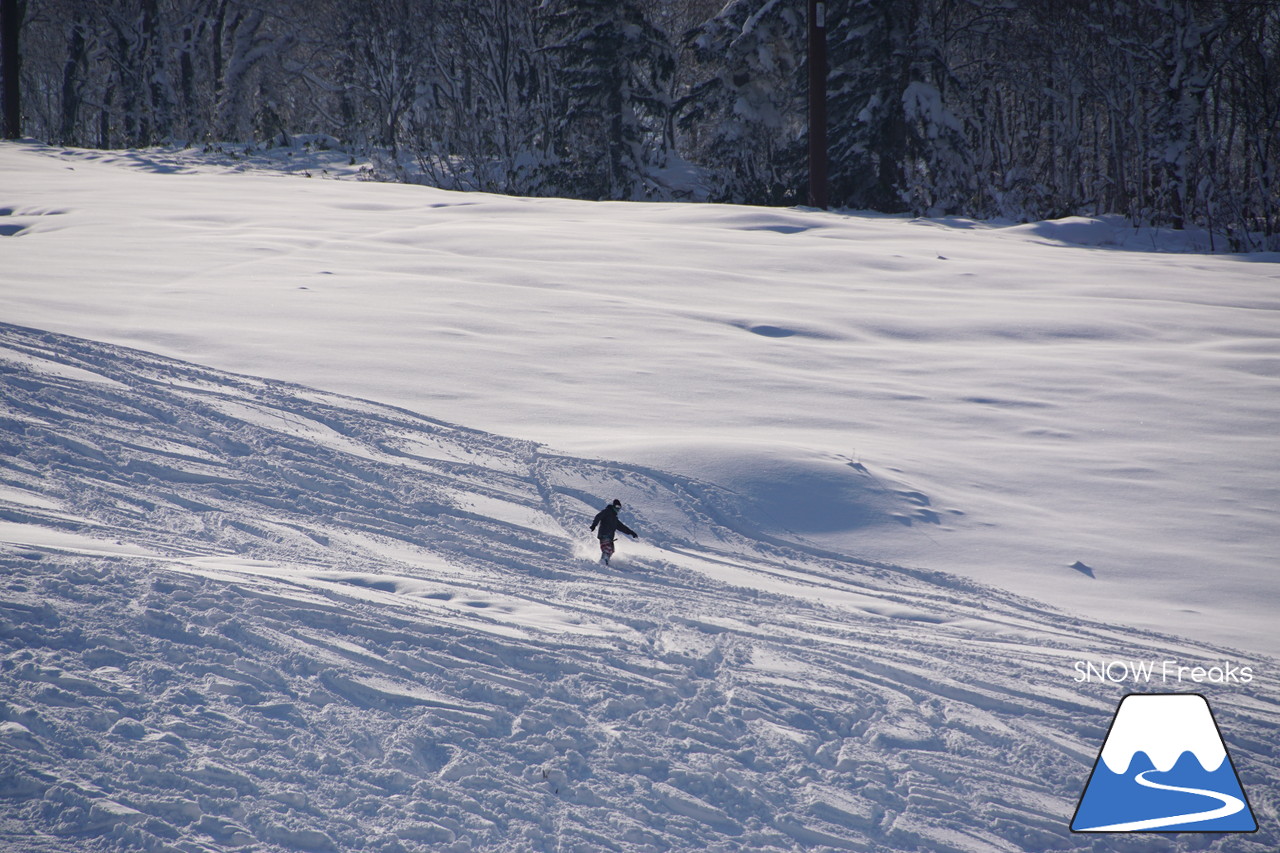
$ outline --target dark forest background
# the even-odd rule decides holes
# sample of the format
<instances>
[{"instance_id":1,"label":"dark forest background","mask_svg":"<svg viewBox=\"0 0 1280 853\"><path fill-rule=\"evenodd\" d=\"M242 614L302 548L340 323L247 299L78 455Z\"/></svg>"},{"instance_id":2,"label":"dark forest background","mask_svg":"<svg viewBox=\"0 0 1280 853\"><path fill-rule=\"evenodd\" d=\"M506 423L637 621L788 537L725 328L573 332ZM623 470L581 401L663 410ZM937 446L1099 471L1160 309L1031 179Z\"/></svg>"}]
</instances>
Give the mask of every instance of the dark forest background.
<instances>
[{"instance_id":1,"label":"dark forest background","mask_svg":"<svg viewBox=\"0 0 1280 853\"><path fill-rule=\"evenodd\" d=\"M807 177L805 0L64 0L1 0L20 25L21 134L56 144L106 148L213 142L289 144L301 135L374 158L379 177L462 189L600 199L699 199L766 204L803 204ZM856 209L1028 220L1076 214L1123 214L1138 224L1210 228L1234 249L1280 248L1280 3L1266 0L828 0L831 204Z\"/></svg>"}]
</instances>

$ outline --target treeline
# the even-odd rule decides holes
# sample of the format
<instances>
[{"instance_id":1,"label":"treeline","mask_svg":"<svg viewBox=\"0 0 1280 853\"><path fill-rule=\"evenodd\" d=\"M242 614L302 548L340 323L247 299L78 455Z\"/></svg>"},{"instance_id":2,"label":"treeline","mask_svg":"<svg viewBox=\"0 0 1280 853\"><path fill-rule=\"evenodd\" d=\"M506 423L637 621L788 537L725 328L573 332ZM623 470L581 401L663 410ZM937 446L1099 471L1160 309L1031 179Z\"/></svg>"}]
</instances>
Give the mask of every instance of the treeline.
<instances>
[{"instance_id":1,"label":"treeline","mask_svg":"<svg viewBox=\"0 0 1280 853\"><path fill-rule=\"evenodd\" d=\"M389 178L508 193L618 199L694 198L768 204L806 202L806 22L802 0L22 0L22 127L24 134L59 144L112 148L179 142L287 140L296 133L324 134L363 152L380 152L380 170ZM1280 248L1280 3L1268 0L830 0L826 3L831 202L845 208L1038 220L1072 214L1120 213L1143 224L1208 227L1236 249Z\"/></svg>"}]
</instances>

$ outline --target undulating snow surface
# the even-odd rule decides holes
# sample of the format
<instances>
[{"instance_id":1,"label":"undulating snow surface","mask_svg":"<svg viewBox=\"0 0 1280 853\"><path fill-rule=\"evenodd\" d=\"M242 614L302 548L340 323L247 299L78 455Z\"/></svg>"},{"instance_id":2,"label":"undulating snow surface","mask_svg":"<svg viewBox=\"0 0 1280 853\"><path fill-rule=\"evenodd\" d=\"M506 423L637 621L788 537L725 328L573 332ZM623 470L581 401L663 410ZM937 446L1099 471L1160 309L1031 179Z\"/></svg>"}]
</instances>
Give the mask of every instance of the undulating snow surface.
<instances>
[{"instance_id":1,"label":"undulating snow surface","mask_svg":"<svg viewBox=\"0 0 1280 853\"><path fill-rule=\"evenodd\" d=\"M1277 792L1276 579L1277 259L1160 253L1174 241L1096 221L1015 226L711 206L603 204L453 194L411 187L245 174L169 154L69 152L9 144L0 149L0 561L0 848L18 850L808 850L933 851L1274 849ZM1261 829L1251 836L1075 837L1066 829L1119 697L1131 689L1196 689L1209 697ZM1249 680L1079 680L1079 661L1167 661L1218 672L1249 667ZM613 568L599 567L586 523L614 496L643 538L622 541Z\"/></svg>"},{"instance_id":2,"label":"undulating snow surface","mask_svg":"<svg viewBox=\"0 0 1280 853\"><path fill-rule=\"evenodd\" d=\"M671 468L742 492L760 503L762 529L862 556L956 572L1086 614L1280 655L1280 634L1274 631L1280 463L1274 425L1280 421L1280 269L1274 256L1205 256L1058 245L1059 238L1115 244L1123 236L1113 222L1065 222L995 228L973 223L705 205L600 204L450 193L409 186L210 172L166 154L64 152L13 144L0 150L0 206L6 210L1 299L9 322L134 346L220 368L310 384L582 455ZM1129 248L1161 247L1160 235L1127 235Z\"/></svg>"}]
</instances>

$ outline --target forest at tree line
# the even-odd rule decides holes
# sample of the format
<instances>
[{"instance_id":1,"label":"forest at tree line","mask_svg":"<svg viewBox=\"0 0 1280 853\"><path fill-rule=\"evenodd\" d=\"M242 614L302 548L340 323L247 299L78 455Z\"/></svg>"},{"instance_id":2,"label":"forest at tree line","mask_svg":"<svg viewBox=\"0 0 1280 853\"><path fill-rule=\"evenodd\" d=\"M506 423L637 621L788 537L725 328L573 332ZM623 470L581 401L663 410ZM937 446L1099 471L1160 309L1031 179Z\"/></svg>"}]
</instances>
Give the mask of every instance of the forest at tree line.
<instances>
[{"instance_id":1,"label":"forest at tree line","mask_svg":"<svg viewBox=\"0 0 1280 853\"><path fill-rule=\"evenodd\" d=\"M4 92L20 92L20 134L57 145L108 148L207 143L286 144L303 136L371 158L378 178L511 194L596 199L706 200L771 205L805 204L808 196L806 0L0 0L6 8L6 52ZM1208 228L1230 250L1280 250L1280 0L827 0L830 204L843 208L989 219L1037 220L1072 215L1120 214L1141 225Z\"/></svg>"}]
</instances>

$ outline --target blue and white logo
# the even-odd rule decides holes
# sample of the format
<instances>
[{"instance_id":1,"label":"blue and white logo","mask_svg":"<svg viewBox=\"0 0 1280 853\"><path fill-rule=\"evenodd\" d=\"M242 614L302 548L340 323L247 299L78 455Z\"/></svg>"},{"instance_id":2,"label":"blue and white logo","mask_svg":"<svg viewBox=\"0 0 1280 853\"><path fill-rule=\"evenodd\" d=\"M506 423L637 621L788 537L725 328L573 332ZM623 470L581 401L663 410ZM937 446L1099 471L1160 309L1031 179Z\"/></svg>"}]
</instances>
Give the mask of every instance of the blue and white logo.
<instances>
[{"instance_id":1,"label":"blue and white logo","mask_svg":"<svg viewBox=\"0 0 1280 853\"><path fill-rule=\"evenodd\" d=\"M1256 832L1257 825L1206 699L1198 694L1131 694L1122 699L1070 825L1073 832Z\"/></svg>"}]
</instances>

